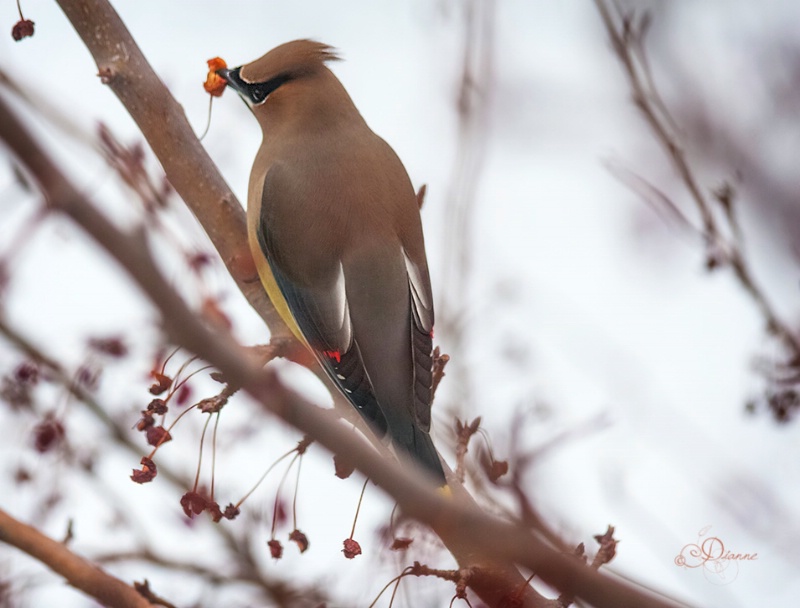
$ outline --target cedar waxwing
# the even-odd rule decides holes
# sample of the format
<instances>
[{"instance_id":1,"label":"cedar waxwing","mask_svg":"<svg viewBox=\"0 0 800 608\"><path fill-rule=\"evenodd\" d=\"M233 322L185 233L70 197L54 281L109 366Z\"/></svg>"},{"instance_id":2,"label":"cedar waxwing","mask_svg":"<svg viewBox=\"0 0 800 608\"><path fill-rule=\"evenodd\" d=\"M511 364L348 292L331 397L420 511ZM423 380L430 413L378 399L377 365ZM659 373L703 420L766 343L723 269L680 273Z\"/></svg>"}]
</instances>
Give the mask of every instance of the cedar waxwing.
<instances>
[{"instance_id":1,"label":"cedar waxwing","mask_svg":"<svg viewBox=\"0 0 800 608\"><path fill-rule=\"evenodd\" d=\"M369 128L339 80L325 64L338 58L331 47L311 40L298 40L281 45L255 61L235 69L216 72L245 99L263 130L263 139L250 176L247 211L249 244L262 282L275 307L297 337L309 347L337 387L381 437L387 432L393 441L434 476L438 486L446 485L444 473L429 433L431 423L433 302L417 198L407 172L392 148Z\"/></svg>"}]
</instances>

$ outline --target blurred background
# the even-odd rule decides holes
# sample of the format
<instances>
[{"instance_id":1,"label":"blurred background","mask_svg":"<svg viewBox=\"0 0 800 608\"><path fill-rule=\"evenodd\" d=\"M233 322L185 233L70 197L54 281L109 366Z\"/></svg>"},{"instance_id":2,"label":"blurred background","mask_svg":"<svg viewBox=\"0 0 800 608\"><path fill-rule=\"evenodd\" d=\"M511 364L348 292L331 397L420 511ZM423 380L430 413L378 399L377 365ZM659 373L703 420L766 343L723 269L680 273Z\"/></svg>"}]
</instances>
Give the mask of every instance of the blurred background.
<instances>
[{"instance_id":1,"label":"blurred background","mask_svg":"<svg viewBox=\"0 0 800 608\"><path fill-rule=\"evenodd\" d=\"M619 552L607 569L695 606L792 605L800 590L800 444L794 404L781 414L770 400L787 355L765 329L765 320L729 269L708 270L704 240L627 185L643 181L668 197L696 227L700 217L668 158L631 102L631 93L595 5L587 0L540 1L204 2L197 2L113 3L146 56L201 134L207 121L208 97L202 89L207 59L219 55L231 65L247 63L284 41L311 37L337 47L344 60L332 66L371 127L394 147L417 187L427 183L423 220L437 306L436 342L452 357L434 405L435 442L452 465L454 420L480 417L495 457L511 461L511 474L541 517L572 546L614 526ZM267 551L280 466L244 505L240 519L215 526L204 517L186 521L178 501L184 490L162 478L141 487L128 480L148 446L132 428L149 400L149 375L161 346L158 322L145 300L80 231L60 218L41 218L39 195L27 186L5 150L0 170L0 320L60 363L68 377L97 373L89 387L111 422L74 400L47 370L27 401L13 399L23 355L0 335L0 507L60 539L71 525L72 547L127 579L148 579L157 592L185 606L303 605L282 602L270 584L317 590L332 605L368 606L383 586L415 559L439 568L453 568L453 559L419 529L410 553L390 553L380 535L393 506L374 487L368 488L356 532L365 554L350 562L341 556L364 479L336 480L329 454L313 446L301 470L297 525L311 540L306 555L291 546L274 562ZM651 73L704 194L731 183L744 254L761 289L788 327L797 328L800 242L800 80L800 3L717 1L631 2L650 22L645 44ZM124 147L143 139L120 103L100 82L91 57L55 3L26 3L21 10L37 24L34 37L17 42L2 36L2 94L13 102L91 199L124 227L147 222L147 212L110 166L97 135L101 122ZM199 226L173 194L152 237L167 276L196 304L211 298L232 322L236 336L247 344L267 343L269 335L217 260L192 273L185 253L211 251ZM216 481L221 503L236 502L275 460L301 438L240 397L225 408L217 435ZM244 104L230 93L215 100L205 146L242 202L261 132ZM0 606L92 605L37 564L0 544ZM674 558L701 535L718 537L730 552L759 554L722 572L677 567ZM192 481L204 418L186 416L156 461ZM482 438L470 446L476 493L493 512L517 513L514 493L486 482L475 457L486 443ZM446 582L406 581L394 605L446 606L454 591ZM330 400L310 372L280 363L287 380L324 405ZM60 419L65 434L43 452L34 447L43 420ZM89 338L120 337L128 355L114 359L88 346ZM204 373L191 379L197 399L219 391ZM9 31L18 18L13 2L0 7L0 25ZM158 184L161 169L145 145L143 163ZM112 429L120 429L141 451L118 445ZM290 503L294 471L279 494ZM239 575L248 563L257 571L253 581ZM277 535L284 542L292 523L282 522ZM174 372L188 357L179 353L171 364Z\"/></svg>"}]
</instances>

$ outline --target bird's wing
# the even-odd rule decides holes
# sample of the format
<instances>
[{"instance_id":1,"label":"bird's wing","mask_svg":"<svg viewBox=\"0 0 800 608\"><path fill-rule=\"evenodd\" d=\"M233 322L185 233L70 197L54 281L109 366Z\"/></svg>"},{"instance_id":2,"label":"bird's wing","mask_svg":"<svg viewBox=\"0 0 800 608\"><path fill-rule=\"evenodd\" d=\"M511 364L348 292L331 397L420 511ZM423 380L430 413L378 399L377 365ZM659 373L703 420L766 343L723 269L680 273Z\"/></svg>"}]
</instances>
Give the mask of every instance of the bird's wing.
<instances>
[{"instance_id":1,"label":"bird's wing","mask_svg":"<svg viewBox=\"0 0 800 608\"><path fill-rule=\"evenodd\" d=\"M431 424L432 381L432 345L434 316L432 295L427 266L423 258L420 263L414 261L405 249L404 254L408 276L410 296L411 336L414 380L414 416L421 429L428 432Z\"/></svg>"},{"instance_id":2,"label":"bird's wing","mask_svg":"<svg viewBox=\"0 0 800 608\"><path fill-rule=\"evenodd\" d=\"M344 273L340 261L330 265L331 270L315 277L314 281L301 281L294 260L289 256L281 255L276 246L274 228L268 217L266 199L282 195L285 189L275 182L280 181L279 172L271 170L266 177L263 194L264 199L256 226L256 235L259 247L266 257L276 283L299 329L327 374L380 436L386 431L386 422L378 404L357 343L354 338L352 322L346 296Z\"/></svg>"}]
</instances>

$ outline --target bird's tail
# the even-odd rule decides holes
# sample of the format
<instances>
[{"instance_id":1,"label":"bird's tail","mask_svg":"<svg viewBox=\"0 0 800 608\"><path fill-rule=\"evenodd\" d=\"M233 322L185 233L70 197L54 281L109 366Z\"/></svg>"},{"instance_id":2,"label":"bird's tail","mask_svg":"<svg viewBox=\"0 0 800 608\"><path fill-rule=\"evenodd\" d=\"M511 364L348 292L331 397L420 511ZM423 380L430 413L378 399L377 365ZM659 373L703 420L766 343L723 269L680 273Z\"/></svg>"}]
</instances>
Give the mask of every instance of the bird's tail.
<instances>
[{"instance_id":1,"label":"bird's tail","mask_svg":"<svg viewBox=\"0 0 800 608\"><path fill-rule=\"evenodd\" d=\"M438 487L447 486L445 475L438 454L428 433L420 429L416 425L412 425L412 432L410 437L410 441L395 442L419 464L433 476L436 482Z\"/></svg>"}]
</instances>

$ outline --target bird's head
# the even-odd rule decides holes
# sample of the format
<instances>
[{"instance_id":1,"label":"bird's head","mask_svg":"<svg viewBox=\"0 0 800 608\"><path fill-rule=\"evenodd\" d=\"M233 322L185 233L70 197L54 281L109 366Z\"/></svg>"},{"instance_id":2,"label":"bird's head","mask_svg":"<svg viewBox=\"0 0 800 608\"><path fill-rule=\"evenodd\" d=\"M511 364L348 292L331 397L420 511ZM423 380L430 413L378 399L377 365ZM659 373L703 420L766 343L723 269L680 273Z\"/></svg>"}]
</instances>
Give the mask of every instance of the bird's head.
<instances>
[{"instance_id":1,"label":"bird's head","mask_svg":"<svg viewBox=\"0 0 800 608\"><path fill-rule=\"evenodd\" d=\"M223 68L216 72L255 110L258 106L262 106L269 96L280 87L289 82L305 80L327 72L325 62L339 59L332 47L315 41L305 39L288 42L273 49L260 58L248 64L232 69Z\"/></svg>"}]
</instances>

